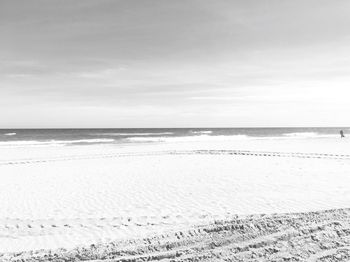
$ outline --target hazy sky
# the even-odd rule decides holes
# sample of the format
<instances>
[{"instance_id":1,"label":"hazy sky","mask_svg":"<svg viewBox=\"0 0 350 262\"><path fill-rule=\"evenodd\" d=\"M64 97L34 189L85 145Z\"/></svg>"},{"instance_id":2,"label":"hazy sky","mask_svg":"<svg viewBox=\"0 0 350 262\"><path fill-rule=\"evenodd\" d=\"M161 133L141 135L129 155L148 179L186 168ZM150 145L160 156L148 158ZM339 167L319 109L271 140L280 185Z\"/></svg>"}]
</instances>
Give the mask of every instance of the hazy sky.
<instances>
[{"instance_id":1,"label":"hazy sky","mask_svg":"<svg viewBox=\"0 0 350 262\"><path fill-rule=\"evenodd\" d=\"M350 126L350 0L240 0L45 0L0 0L0 127L141 127L250 126Z\"/></svg>"}]
</instances>

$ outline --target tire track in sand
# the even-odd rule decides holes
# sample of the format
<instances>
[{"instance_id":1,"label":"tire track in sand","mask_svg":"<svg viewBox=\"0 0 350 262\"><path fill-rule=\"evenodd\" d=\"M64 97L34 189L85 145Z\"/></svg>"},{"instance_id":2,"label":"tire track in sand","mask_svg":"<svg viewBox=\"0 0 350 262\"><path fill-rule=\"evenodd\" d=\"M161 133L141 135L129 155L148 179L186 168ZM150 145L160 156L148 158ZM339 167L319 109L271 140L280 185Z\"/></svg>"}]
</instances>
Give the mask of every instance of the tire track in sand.
<instances>
[{"instance_id":1,"label":"tire track in sand","mask_svg":"<svg viewBox=\"0 0 350 262\"><path fill-rule=\"evenodd\" d=\"M186 230L155 235L144 239L133 239L112 242L105 244L95 244L70 250L63 249L46 251L0 254L0 261L10 262L77 261L105 262L160 261L186 261L190 262L199 261L245 261L249 262L258 261L264 262L271 261L313 261L317 262L336 261L350 261L350 208L316 212L267 215L252 215L239 217L226 221L216 221L211 224L191 228Z\"/></svg>"},{"instance_id":2,"label":"tire track in sand","mask_svg":"<svg viewBox=\"0 0 350 262\"><path fill-rule=\"evenodd\" d=\"M258 151L241 150L171 150L167 151L158 151L140 152L124 153L102 154L80 155L63 156L59 157L49 158L25 159L3 160L2 162L0 159L0 166L7 165L17 165L30 164L51 162L66 161L82 160L95 159L112 158L127 157L161 155L239 155L244 156L267 157L281 157L302 158L325 159L329 159L350 160L350 155L344 154L315 153L289 152Z\"/></svg>"}]
</instances>

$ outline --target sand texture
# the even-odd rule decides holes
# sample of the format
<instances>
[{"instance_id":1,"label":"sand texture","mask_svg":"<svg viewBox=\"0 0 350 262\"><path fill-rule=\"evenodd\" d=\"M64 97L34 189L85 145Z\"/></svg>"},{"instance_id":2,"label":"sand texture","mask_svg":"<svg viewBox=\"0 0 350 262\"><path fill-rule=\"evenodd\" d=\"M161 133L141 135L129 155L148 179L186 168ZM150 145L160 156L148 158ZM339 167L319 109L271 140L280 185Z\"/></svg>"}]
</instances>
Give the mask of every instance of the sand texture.
<instances>
[{"instance_id":1,"label":"sand texture","mask_svg":"<svg viewBox=\"0 0 350 262\"><path fill-rule=\"evenodd\" d=\"M244 142L240 141L208 142L149 144L122 147L103 145L85 146L0 148L0 261L74 261L112 258L116 261L158 260L162 259L195 261L199 259L237 261L285 261L280 259L294 261L312 259L346 259L349 224L350 182L350 143L326 140L318 141L260 141ZM319 210L334 210L325 212Z\"/></svg>"},{"instance_id":2,"label":"sand texture","mask_svg":"<svg viewBox=\"0 0 350 262\"><path fill-rule=\"evenodd\" d=\"M203 226L198 226L186 231L169 232L165 234L156 235L147 238L112 242L105 244L96 244L71 250L62 249L53 251L24 252L2 255L0 259L5 262L42 261L116 261L130 262L135 261L316 261L350 261L350 209L343 209L318 212L272 215L255 215L235 218L231 220L222 220Z\"/></svg>"}]
</instances>

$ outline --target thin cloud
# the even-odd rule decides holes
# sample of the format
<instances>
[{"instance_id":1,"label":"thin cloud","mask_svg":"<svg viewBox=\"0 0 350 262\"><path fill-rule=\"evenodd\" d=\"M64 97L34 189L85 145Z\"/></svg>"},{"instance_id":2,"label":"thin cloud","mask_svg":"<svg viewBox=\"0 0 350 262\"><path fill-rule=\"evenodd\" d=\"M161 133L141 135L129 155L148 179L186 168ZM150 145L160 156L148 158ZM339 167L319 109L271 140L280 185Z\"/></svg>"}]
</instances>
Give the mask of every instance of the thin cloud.
<instances>
[{"instance_id":1,"label":"thin cloud","mask_svg":"<svg viewBox=\"0 0 350 262\"><path fill-rule=\"evenodd\" d=\"M143 126L152 122L155 126L211 125L216 126L262 126L264 122L279 125L286 119L290 120L296 125L340 125L349 125L346 114L350 111L348 85L350 78L350 17L348 13L350 2L345 0L336 1L326 0L295 1L261 0L257 1L191 0L187 1L85 0L66 1L56 0L49 1L37 0L28 1L4 0L0 2L0 33L2 37L0 44L0 111L0 126L53 126L59 117L61 127L78 125L102 127L115 126L109 119L117 118L119 126ZM51 119L50 114L57 116Z\"/></svg>"}]
</instances>

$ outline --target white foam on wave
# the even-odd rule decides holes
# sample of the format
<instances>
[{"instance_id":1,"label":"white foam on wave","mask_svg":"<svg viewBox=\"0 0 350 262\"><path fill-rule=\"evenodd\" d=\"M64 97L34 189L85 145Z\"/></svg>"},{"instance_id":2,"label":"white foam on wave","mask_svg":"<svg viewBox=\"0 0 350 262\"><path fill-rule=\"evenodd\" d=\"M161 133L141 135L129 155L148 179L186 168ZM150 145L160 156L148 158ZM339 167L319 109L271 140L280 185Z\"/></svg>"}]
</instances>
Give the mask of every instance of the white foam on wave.
<instances>
[{"instance_id":1,"label":"white foam on wave","mask_svg":"<svg viewBox=\"0 0 350 262\"><path fill-rule=\"evenodd\" d=\"M214 132L212 131L207 130L205 131L191 131L191 133L196 134L210 134Z\"/></svg>"},{"instance_id":2,"label":"white foam on wave","mask_svg":"<svg viewBox=\"0 0 350 262\"><path fill-rule=\"evenodd\" d=\"M236 135L228 136L222 135L216 136L204 135L200 135L198 136L192 136L172 137L133 137L127 138L128 141L137 142L186 142L207 141L225 141L230 140L228 141L236 140L249 139L249 137L245 135Z\"/></svg>"},{"instance_id":3,"label":"white foam on wave","mask_svg":"<svg viewBox=\"0 0 350 262\"><path fill-rule=\"evenodd\" d=\"M204 134L188 136L176 136L170 137L163 136L137 137L138 136L126 138L127 141L134 142L184 142L217 141L228 141L251 140L274 140L297 139L307 139L330 138L336 138L339 136L335 134L321 134L314 132L298 132L294 133L287 133L280 136L263 136L265 137L242 135L212 135Z\"/></svg>"},{"instance_id":4,"label":"white foam on wave","mask_svg":"<svg viewBox=\"0 0 350 262\"><path fill-rule=\"evenodd\" d=\"M62 146L70 144L81 143L107 143L116 141L113 139L82 139L80 140L60 140L40 141L33 140L21 141L16 141L0 142L0 147L13 147L32 146Z\"/></svg>"},{"instance_id":5,"label":"white foam on wave","mask_svg":"<svg viewBox=\"0 0 350 262\"><path fill-rule=\"evenodd\" d=\"M140 136L157 135L170 135L175 134L172 132L155 132L151 133L100 133L96 135L113 136L132 136L130 135L136 136Z\"/></svg>"},{"instance_id":6,"label":"white foam on wave","mask_svg":"<svg viewBox=\"0 0 350 262\"><path fill-rule=\"evenodd\" d=\"M298 138L329 138L336 137L339 135L335 134L322 134L315 132L295 132L293 133L288 133L284 134L285 137Z\"/></svg>"},{"instance_id":7,"label":"white foam on wave","mask_svg":"<svg viewBox=\"0 0 350 262\"><path fill-rule=\"evenodd\" d=\"M14 133L9 133L3 134L6 136L15 136L17 134L13 132Z\"/></svg>"}]
</instances>

